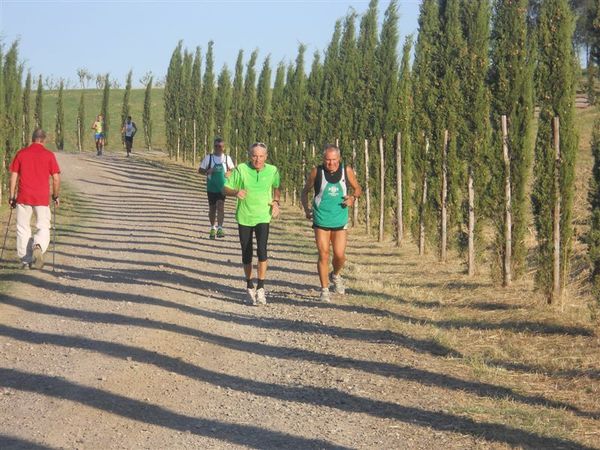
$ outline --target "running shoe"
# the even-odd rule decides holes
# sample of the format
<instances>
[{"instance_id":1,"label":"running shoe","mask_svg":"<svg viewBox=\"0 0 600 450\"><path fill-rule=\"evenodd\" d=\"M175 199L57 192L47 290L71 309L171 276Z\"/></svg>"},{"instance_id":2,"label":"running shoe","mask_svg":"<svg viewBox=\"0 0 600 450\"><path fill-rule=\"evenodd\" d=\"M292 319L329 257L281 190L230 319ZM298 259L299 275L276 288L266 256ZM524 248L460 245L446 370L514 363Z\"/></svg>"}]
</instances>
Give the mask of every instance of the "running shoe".
<instances>
[{"instance_id":1,"label":"running shoe","mask_svg":"<svg viewBox=\"0 0 600 450\"><path fill-rule=\"evenodd\" d=\"M33 253L31 267L35 269L42 269L44 265L43 255L41 247L38 243L33 248Z\"/></svg>"},{"instance_id":2,"label":"running shoe","mask_svg":"<svg viewBox=\"0 0 600 450\"><path fill-rule=\"evenodd\" d=\"M218 228L216 233L216 237L219 238L224 238L225 236L224 232L222 228Z\"/></svg>"},{"instance_id":3,"label":"running shoe","mask_svg":"<svg viewBox=\"0 0 600 450\"><path fill-rule=\"evenodd\" d=\"M330 275L330 281L332 282L333 286L334 292L338 294L345 294L345 286L344 281L341 275L336 275L332 272Z\"/></svg>"},{"instance_id":4,"label":"running shoe","mask_svg":"<svg viewBox=\"0 0 600 450\"><path fill-rule=\"evenodd\" d=\"M260 305L266 305L267 303L266 299L265 292L264 288L260 288L256 290L256 303Z\"/></svg>"},{"instance_id":5,"label":"running shoe","mask_svg":"<svg viewBox=\"0 0 600 450\"><path fill-rule=\"evenodd\" d=\"M329 288L322 288L319 300L322 302L326 303L330 303L331 299L330 298L330 293Z\"/></svg>"},{"instance_id":6,"label":"running shoe","mask_svg":"<svg viewBox=\"0 0 600 450\"><path fill-rule=\"evenodd\" d=\"M255 306L256 304L257 292L255 288L247 288L247 296L245 300L244 301L245 304Z\"/></svg>"},{"instance_id":7,"label":"running shoe","mask_svg":"<svg viewBox=\"0 0 600 450\"><path fill-rule=\"evenodd\" d=\"M214 228L210 230L209 238L213 240L216 238L216 231Z\"/></svg>"}]
</instances>

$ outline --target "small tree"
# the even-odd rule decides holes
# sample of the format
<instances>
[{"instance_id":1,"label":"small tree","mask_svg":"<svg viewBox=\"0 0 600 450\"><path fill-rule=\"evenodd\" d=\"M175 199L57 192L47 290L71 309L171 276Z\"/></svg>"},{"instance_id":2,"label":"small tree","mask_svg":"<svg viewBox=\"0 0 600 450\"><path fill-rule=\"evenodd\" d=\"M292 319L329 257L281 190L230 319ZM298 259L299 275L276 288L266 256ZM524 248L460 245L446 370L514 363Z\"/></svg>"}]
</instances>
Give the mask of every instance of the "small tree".
<instances>
[{"instance_id":1,"label":"small tree","mask_svg":"<svg viewBox=\"0 0 600 450\"><path fill-rule=\"evenodd\" d=\"M152 149L152 118L151 114L152 110L151 100L153 77L151 76L147 81L144 98L143 119L143 125L145 144L147 149L150 150Z\"/></svg>"},{"instance_id":2,"label":"small tree","mask_svg":"<svg viewBox=\"0 0 600 450\"><path fill-rule=\"evenodd\" d=\"M77 128L76 130L77 134L78 150L82 152L84 148L84 141L83 137L85 134L86 127L85 126L85 100L84 98L85 92L83 89L81 92L80 99L77 116Z\"/></svg>"},{"instance_id":3,"label":"small tree","mask_svg":"<svg viewBox=\"0 0 600 450\"><path fill-rule=\"evenodd\" d=\"M231 112L232 89L230 71L225 63L218 78L218 83L215 108L216 130L216 134L225 139L228 146L230 146Z\"/></svg>"},{"instance_id":4,"label":"small tree","mask_svg":"<svg viewBox=\"0 0 600 450\"><path fill-rule=\"evenodd\" d=\"M40 75L38 79L38 83L36 95L35 99L35 103L34 120L35 128L43 128L43 86L42 75Z\"/></svg>"},{"instance_id":5,"label":"small tree","mask_svg":"<svg viewBox=\"0 0 600 450\"><path fill-rule=\"evenodd\" d=\"M55 127L55 140L56 146L58 150L64 150L64 110L63 99L64 81L61 79L59 87L57 101L57 107Z\"/></svg>"},{"instance_id":6,"label":"small tree","mask_svg":"<svg viewBox=\"0 0 600 450\"><path fill-rule=\"evenodd\" d=\"M130 98L132 83L132 70L130 70L127 75L126 82L125 90L123 100L121 112L121 118L120 127L124 124L127 118L130 114Z\"/></svg>"},{"instance_id":7,"label":"small tree","mask_svg":"<svg viewBox=\"0 0 600 450\"><path fill-rule=\"evenodd\" d=\"M26 79L25 86L23 92L23 134L22 145L25 146L29 143L31 136L31 95L32 81L31 72L28 72Z\"/></svg>"},{"instance_id":8,"label":"small tree","mask_svg":"<svg viewBox=\"0 0 600 450\"><path fill-rule=\"evenodd\" d=\"M592 293L600 305L600 118L595 123L591 144L592 153L594 158L594 162L588 197L591 208L590 229L587 239L588 249L588 254L592 267L591 279L592 285Z\"/></svg>"},{"instance_id":9,"label":"small tree","mask_svg":"<svg viewBox=\"0 0 600 450\"><path fill-rule=\"evenodd\" d=\"M110 83L109 74L107 73L104 77L103 93L101 111L102 116L103 114L104 125L103 129L104 137L104 145L108 147L109 127L109 105L110 87Z\"/></svg>"}]
</instances>

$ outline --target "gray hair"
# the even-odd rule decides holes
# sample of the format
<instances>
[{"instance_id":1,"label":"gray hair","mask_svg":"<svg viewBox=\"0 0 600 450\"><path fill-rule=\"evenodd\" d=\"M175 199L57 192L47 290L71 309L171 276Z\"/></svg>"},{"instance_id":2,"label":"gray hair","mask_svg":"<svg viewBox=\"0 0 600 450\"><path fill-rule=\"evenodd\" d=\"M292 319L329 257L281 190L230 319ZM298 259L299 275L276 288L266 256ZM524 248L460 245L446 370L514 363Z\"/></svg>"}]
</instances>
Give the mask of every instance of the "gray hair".
<instances>
[{"instance_id":1,"label":"gray hair","mask_svg":"<svg viewBox=\"0 0 600 450\"><path fill-rule=\"evenodd\" d=\"M323 156L325 156L328 151L335 151L339 157L340 156L341 156L340 148L333 144L326 144L323 151Z\"/></svg>"},{"instance_id":2,"label":"gray hair","mask_svg":"<svg viewBox=\"0 0 600 450\"><path fill-rule=\"evenodd\" d=\"M41 128L38 128L34 130L32 134L32 142L38 141L39 140L43 141L45 140L47 136L45 131Z\"/></svg>"},{"instance_id":3,"label":"gray hair","mask_svg":"<svg viewBox=\"0 0 600 450\"><path fill-rule=\"evenodd\" d=\"M261 142L255 142L249 147L248 151L248 155L251 156L254 149L258 147L263 149L268 153L267 145Z\"/></svg>"}]
</instances>

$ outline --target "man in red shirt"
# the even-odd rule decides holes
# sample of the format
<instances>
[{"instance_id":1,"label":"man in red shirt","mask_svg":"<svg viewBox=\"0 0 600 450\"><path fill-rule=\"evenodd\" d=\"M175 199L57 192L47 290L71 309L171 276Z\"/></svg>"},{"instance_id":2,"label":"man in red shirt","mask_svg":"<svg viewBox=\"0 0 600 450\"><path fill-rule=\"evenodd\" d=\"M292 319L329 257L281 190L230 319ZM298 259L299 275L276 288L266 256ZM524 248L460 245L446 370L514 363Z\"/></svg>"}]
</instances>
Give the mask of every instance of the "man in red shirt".
<instances>
[{"instance_id":1,"label":"man in red shirt","mask_svg":"<svg viewBox=\"0 0 600 450\"><path fill-rule=\"evenodd\" d=\"M50 244L50 230L51 214L49 206L50 189L49 184L49 177L52 177L52 198L56 206L59 206L60 170L55 155L44 147L46 133L39 127L33 132L31 145L18 151L9 167L10 175L10 193L9 202L11 207L16 209L17 235L16 239L18 256L24 269L33 268L40 269L44 266L43 255ZM31 213L35 214L37 231L32 238L31 227Z\"/></svg>"}]
</instances>

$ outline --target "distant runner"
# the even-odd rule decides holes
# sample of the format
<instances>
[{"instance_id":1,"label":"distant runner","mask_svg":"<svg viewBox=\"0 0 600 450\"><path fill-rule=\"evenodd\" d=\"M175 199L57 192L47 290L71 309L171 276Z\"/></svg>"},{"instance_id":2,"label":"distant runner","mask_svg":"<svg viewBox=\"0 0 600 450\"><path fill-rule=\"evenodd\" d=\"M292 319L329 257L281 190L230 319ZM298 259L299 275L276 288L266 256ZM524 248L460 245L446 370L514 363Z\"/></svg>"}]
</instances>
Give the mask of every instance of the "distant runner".
<instances>
[{"instance_id":1,"label":"distant runner","mask_svg":"<svg viewBox=\"0 0 600 450\"><path fill-rule=\"evenodd\" d=\"M134 137L137 132L137 127L131 116L128 116L122 128L121 132L124 137L125 144L127 153L127 157L129 157L131 152L132 152L133 140Z\"/></svg>"},{"instance_id":2,"label":"distant runner","mask_svg":"<svg viewBox=\"0 0 600 450\"><path fill-rule=\"evenodd\" d=\"M224 153L225 145L223 138L216 138L214 141L214 151L203 159L198 170L199 173L207 176L207 192L209 207L209 219L211 227L209 234L209 239L221 238L225 237L223 229L225 196L222 191L226 181L235 167L232 158ZM215 219L216 219L218 226L215 226Z\"/></svg>"},{"instance_id":3,"label":"distant runner","mask_svg":"<svg viewBox=\"0 0 600 450\"><path fill-rule=\"evenodd\" d=\"M347 241L347 228L349 216L348 207L352 207L356 198L360 197L362 190L351 167L342 165L339 147L329 144L325 148L323 154L323 164L312 168L302 192L301 200L307 218L312 219L316 243L319 255L317 267L321 286L320 300L324 302L330 302L329 283L330 279L334 286L334 291L339 294L345 294L345 284L340 274L346 259L345 253ZM333 272L329 273L329 264L330 246L333 246ZM311 210L308 204L308 193L314 188L314 197ZM352 190L352 194L348 193L348 185Z\"/></svg>"},{"instance_id":4,"label":"distant runner","mask_svg":"<svg viewBox=\"0 0 600 450\"><path fill-rule=\"evenodd\" d=\"M279 202L280 198L280 177L278 169L274 165L266 164L267 154L266 144L258 142L253 144L249 150L249 162L241 164L234 170L226 182L224 189L226 195L237 197L236 218L238 226L248 297L246 303L253 305L266 304L266 299L264 287L267 268L267 243L271 218L276 218L280 212ZM258 280L255 288L252 279L253 233L256 237L258 262L257 266Z\"/></svg>"},{"instance_id":5,"label":"distant runner","mask_svg":"<svg viewBox=\"0 0 600 450\"><path fill-rule=\"evenodd\" d=\"M16 237L17 253L23 269L33 268L42 269L44 264L43 255L49 246L50 238L51 212L49 206L50 191L49 178L52 178L52 198L56 206L59 205L60 171L55 155L44 147L46 133L40 127L33 132L31 145L18 151L10 165L9 203L12 208L16 208ZM36 231L32 238L31 225L31 217L34 213Z\"/></svg>"},{"instance_id":6,"label":"distant runner","mask_svg":"<svg viewBox=\"0 0 600 450\"><path fill-rule=\"evenodd\" d=\"M102 155L104 147L104 136L105 138L104 129L104 119L102 113L96 117L94 124L93 122L92 128L95 132L94 139L95 137L95 142L98 156Z\"/></svg>"}]
</instances>

